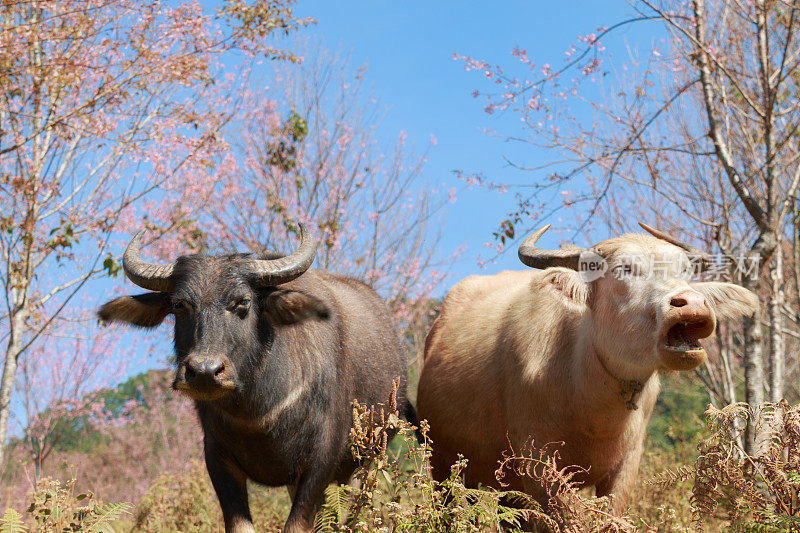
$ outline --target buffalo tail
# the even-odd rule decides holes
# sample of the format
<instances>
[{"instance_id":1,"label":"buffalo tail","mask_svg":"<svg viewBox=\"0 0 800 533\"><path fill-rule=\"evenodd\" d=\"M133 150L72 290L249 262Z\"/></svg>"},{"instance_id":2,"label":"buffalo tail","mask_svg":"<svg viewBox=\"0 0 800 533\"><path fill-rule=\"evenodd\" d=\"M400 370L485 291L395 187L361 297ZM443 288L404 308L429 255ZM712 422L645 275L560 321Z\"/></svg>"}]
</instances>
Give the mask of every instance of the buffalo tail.
<instances>
[{"instance_id":1,"label":"buffalo tail","mask_svg":"<svg viewBox=\"0 0 800 533\"><path fill-rule=\"evenodd\" d=\"M424 439L420 431L419 426L419 422L416 410L409 400L408 402L407 400L406 405L404 412L404 416L406 420L410 423L415 426L415 435L417 440L420 444L424 444Z\"/></svg>"}]
</instances>

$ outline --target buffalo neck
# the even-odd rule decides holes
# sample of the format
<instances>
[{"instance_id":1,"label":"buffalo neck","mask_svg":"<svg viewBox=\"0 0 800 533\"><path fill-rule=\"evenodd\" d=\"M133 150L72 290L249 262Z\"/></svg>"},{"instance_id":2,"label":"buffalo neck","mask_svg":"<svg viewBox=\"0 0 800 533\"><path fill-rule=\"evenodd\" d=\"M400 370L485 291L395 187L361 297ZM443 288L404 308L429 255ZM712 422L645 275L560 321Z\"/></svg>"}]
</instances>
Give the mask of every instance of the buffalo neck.
<instances>
[{"instance_id":1,"label":"buffalo neck","mask_svg":"<svg viewBox=\"0 0 800 533\"><path fill-rule=\"evenodd\" d=\"M238 429L257 431L268 431L298 403L308 391L311 376L269 352L244 367L241 381L237 389L219 400L208 402L197 402L198 410Z\"/></svg>"},{"instance_id":2,"label":"buffalo neck","mask_svg":"<svg viewBox=\"0 0 800 533\"><path fill-rule=\"evenodd\" d=\"M624 432L631 422L649 418L659 390L659 376L656 370L633 369L614 363L624 357L632 358L633 354L625 353L623 346L617 354L605 354L596 349L591 340L591 318L586 316L583 327L578 329L572 357L575 380L572 392L574 400L575 417L581 421L587 433L597 434L602 427L602 433L611 434Z\"/></svg>"}]
</instances>

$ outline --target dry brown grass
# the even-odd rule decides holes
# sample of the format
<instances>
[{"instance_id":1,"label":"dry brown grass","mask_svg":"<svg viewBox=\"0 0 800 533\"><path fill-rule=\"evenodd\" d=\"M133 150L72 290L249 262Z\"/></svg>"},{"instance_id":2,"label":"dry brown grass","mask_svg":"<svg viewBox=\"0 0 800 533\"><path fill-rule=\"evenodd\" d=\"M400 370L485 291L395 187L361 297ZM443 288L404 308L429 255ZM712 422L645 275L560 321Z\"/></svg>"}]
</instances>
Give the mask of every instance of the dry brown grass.
<instances>
[{"instance_id":1,"label":"dry brown grass","mask_svg":"<svg viewBox=\"0 0 800 533\"><path fill-rule=\"evenodd\" d=\"M740 403L717 409L710 406L705 413L706 435L699 441L681 441L672 448L651 449L643 456L641 476L643 481L637 488L627 514L620 516L612 512L609 498L596 498L574 481L580 469L560 463L557 446L529 447L508 451L498 465L498 480L511 473L535 479L546 488L549 499L545 509L525 493L466 487L461 477L468 460L462 458L452 467L450 478L439 484L430 475L431 444L424 421L419 429L423 444L418 444L413 426L400 418L393 395L384 405L367 407L354 402L350 449L360 465L353 486L330 486L316 525L319 532L474 532L517 531L525 526L547 531L570 532L784 531L800 531L800 405L764 404L754 411ZM54 531L91 521L114 519L113 531L223 531L217 500L202 463L197 462L181 472L165 474L152 483L133 514L123 516L125 508L103 506L87 495L78 500L69 484L38 485L27 513L8 513L0 522L0 532ZM280 532L290 507L286 490L250 487L251 506L258 532ZM746 423L756 424L757 445L752 455L746 454L739 441Z\"/></svg>"}]
</instances>

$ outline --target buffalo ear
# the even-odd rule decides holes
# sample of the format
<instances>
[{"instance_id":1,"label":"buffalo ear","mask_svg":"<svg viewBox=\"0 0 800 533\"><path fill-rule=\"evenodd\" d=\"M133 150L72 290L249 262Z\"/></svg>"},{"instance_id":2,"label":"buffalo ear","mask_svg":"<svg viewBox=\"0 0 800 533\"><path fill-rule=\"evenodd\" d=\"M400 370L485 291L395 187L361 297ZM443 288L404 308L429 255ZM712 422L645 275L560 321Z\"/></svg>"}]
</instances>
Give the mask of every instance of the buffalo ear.
<instances>
[{"instance_id":1,"label":"buffalo ear","mask_svg":"<svg viewBox=\"0 0 800 533\"><path fill-rule=\"evenodd\" d=\"M104 322L122 322L145 328L152 328L158 326L170 312L171 300L169 293L157 292L152 292L136 295L119 297L106 303L98 309L97 316Z\"/></svg>"},{"instance_id":2,"label":"buffalo ear","mask_svg":"<svg viewBox=\"0 0 800 533\"><path fill-rule=\"evenodd\" d=\"M701 293L706 299L719 318L736 318L755 315L759 309L759 300L757 295L751 291L735 284L722 282L693 282L690 287Z\"/></svg>"},{"instance_id":3,"label":"buffalo ear","mask_svg":"<svg viewBox=\"0 0 800 533\"><path fill-rule=\"evenodd\" d=\"M270 292L264 299L262 311L274 323L284 325L294 324L309 319L327 319L330 315L329 309L322 301L315 297L301 292L280 289Z\"/></svg>"},{"instance_id":4,"label":"buffalo ear","mask_svg":"<svg viewBox=\"0 0 800 533\"><path fill-rule=\"evenodd\" d=\"M552 291L560 298L572 305L583 306L587 305L590 288L589 284L584 280L579 272L569 269L558 267L552 267L544 271L537 282L543 287L548 288Z\"/></svg>"}]
</instances>

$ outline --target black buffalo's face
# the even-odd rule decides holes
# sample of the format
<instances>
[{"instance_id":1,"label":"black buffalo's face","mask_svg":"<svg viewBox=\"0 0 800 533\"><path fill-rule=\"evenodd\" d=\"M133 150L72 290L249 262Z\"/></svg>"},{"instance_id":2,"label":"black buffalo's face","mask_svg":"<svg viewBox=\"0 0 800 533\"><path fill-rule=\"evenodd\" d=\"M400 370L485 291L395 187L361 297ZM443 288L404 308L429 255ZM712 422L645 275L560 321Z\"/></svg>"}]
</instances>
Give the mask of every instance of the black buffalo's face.
<instances>
[{"instance_id":1,"label":"black buffalo's face","mask_svg":"<svg viewBox=\"0 0 800 533\"><path fill-rule=\"evenodd\" d=\"M303 275L313 262L317 245L308 235L303 224L298 223L298 231L301 241L296 251L289 255L266 252L257 256L250 254L233 254L217 256L192 255L182 256L174 263L160 265L146 262L139 257L139 249L144 231L137 233L128 245L123 256L123 268L128 279L137 285L154 292L117 298L104 304L98 311L99 318L105 322L118 321L148 328L158 326L169 313L176 319L174 340L177 368L174 387L199 401L210 401L222 398L241 387L241 372L249 369L248 365L265 353L265 332L270 332L272 324L293 324L312 317L327 318L329 312L323 302L310 295L280 287Z\"/></svg>"},{"instance_id":2,"label":"black buffalo's face","mask_svg":"<svg viewBox=\"0 0 800 533\"><path fill-rule=\"evenodd\" d=\"M245 364L248 357L257 356L259 351L259 292L252 287L242 266L236 257L216 257L189 256L179 259L176 265L176 285L170 299L170 311L175 317L175 343L177 370L173 386L196 400L207 401L218 399L239 388L238 372Z\"/></svg>"},{"instance_id":3,"label":"black buffalo's face","mask_svg":"<svg viewBox=\"0 0 800 533\"><path fill-rule=\"evenodd\" d=\"M173 274L174 286L170 292L154 292L118 298L104 304L97 314L102 320L126 322L141 327L153 327L159 325L167 315L174 315L174 343L177 367L173 387L198 401L218 400L241 388L245 373L256 366L260 358L265 356L265 347L276 326L296 324L308 319L328 319L329 310L322 301L307 293L278 286L258 287L253 281L249 264L253 258L245 253L222 256L183 256L176 261Z\"/></svg>"}]
</instances>

